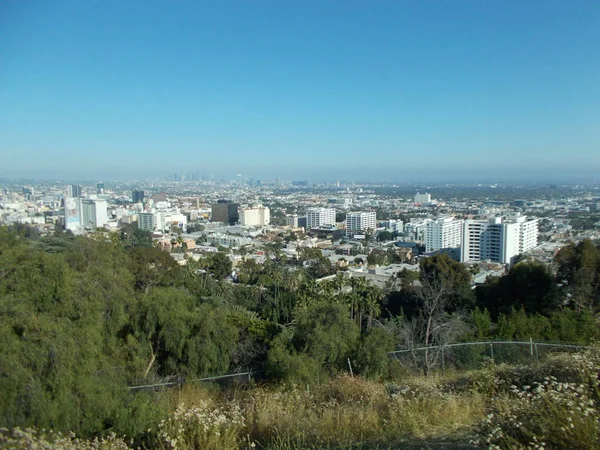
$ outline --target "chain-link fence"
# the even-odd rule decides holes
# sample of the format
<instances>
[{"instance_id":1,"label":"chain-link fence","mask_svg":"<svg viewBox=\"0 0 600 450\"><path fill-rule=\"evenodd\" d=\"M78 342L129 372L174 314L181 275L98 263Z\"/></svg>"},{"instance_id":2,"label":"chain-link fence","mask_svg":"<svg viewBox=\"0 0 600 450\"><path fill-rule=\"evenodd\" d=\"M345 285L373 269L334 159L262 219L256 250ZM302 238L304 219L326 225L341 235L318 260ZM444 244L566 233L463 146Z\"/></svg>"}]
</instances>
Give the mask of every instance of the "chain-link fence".
<instances>
[{"instance_id":1,"label":"chain-link fence","mask_svg":"<svg viewBox=\"0 0 600 450\"><path fill-rule=\"evenodd\" d=\"M141 384L132 386L128 386L128 390L153 389L158 389L168 387L174 387L181 386L186 383L215 383L221 387L225 387L233 385L242 385L250 383L256 376L262 373L259 371L248 371L250 372L235 373L211 377L187 379L182 377L178 377L161 382L150 384Z\"/></svg>"},{"instance_id":2,"label":"chain-link fence","mask_svg":"<svg viewBox=\"0 0 600 450\"><path fill-rule=\"evenodd\" d=\"M563 343L547 342L537 342L531 341L497 341L467 342L448 344L441 346L423 346L398 350L389 353L390 357L399 361L403 366L413 370L431 372L431 371L455 369L461 370L476 369L480 368L485 361L493 361L498 364L502 363L513 364L529 364L542 361L551 354L559 352L575 352L593 348L584 346ZM181 386L187 383L214 383L222 387L237 385L246 385L261 377L262 370L250 371L203 378L186 379L179 377L164 380L159 382L129 386L129 390L156 389Z\"/></svg>"},{"instance_id":3,"label":"chain-link fence","mask_svg":"<svg viewBox=\"0 0 600 450\"><path fill-rule=\"evenodd\" d=\"M513 364L526 364L542 361L550 354L558 352L574 352L586 349L590 347L561 343L537 342L531 341L493 341L456 343L437 346L426 346L403 349L388 353L392 357L397 359L402 365L409 368L428 372L437 370L456 369L460 370L480 368L486 360L490 360L498 364L502 363Z\"/></svg>"}]
</instances>

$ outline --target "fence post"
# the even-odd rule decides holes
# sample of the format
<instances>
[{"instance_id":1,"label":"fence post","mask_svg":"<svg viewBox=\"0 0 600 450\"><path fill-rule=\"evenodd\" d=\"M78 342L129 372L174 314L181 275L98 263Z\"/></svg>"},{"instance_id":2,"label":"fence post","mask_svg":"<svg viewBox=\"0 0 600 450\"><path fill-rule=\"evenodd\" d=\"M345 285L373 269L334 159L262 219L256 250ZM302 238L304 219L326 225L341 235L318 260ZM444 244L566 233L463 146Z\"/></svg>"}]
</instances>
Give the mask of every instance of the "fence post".
<instances>
[{"instance_id":1,"label":"fence post","mask_svg":"<svg viewBox=\"0 0 600 450\"><path fill-rule=\"evenodd\" d=\"M350 358L347 358L349 368L351 377L353 377L353 372L351 363Z\"/></svg>"},{"instance_id":2,"label":"fence post","mask_svg":"<svg viewBox=\"0 0 600 450\"><path fill-rule=\"evenodd\" d=\"M493 345L493 341L490 341L490 351L491 359L493 363L495 362L494 359Z\"/></svg>"},{"instance_id":3,"label":"fence post","mask_svg":"<svg viewBox=\"0 0 600 450\"><path fill-rule=\"evenodd\" d=\"M533 342L531 336L530 339L530 354L533 359L534 353Z\"/></svg>"},{"instance_id":4,"label":"fence post","mask_svg":"<svg viewBox=\"0 0 600 450\"><path fill-rule=\"evenodd\" d=\"M535 343L535 348L536 360L539 364L539 356L538 347L537 343Z\"/></svg>"}]
</instances>

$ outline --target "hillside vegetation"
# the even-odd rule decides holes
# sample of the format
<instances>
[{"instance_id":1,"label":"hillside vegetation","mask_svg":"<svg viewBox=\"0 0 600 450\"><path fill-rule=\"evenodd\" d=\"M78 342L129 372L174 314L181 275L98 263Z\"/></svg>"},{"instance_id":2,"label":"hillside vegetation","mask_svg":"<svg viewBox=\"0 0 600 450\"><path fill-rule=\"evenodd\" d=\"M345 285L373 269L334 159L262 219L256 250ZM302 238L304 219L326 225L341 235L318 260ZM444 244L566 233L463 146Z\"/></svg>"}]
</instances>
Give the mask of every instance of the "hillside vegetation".
<instances>
[{"instance_id":1,"label":"hillside vegetation","mask_svg":"<svg viewBox=\"0 0 600 450\"><path fill-rule=\"evenodd\" d=\"M543 420L567 421L562 427L586 438L578 448L597 448L597 384L593 384L599 368L595 355L554 357L529 370L494 365L464 374L439 374L439 354L429 354L415 362L412 372L387 355L389 351L411 346L477 339L559 340L587 344L599 338L596 316L600 302L600 251L589 241L566 247L557 255L554 272L537 263L521 262L506 275L471 291L467 269L443 256L425 259L419 280L404 272L383 292L360 279L338 278L317 284L316 278L331 269L317 252L305 251L293 262L275 251L263 266L249 260L241 264L239 285L225 280L232 264L223 252L180 266L167 254L153 247L148 235L132 227L115 234L75 237L61 232L43 238L27 227L0 227L0 423L3 446L30 447L48 441L54 446L119 448L128 445L176 448L230 448L260 446L271 448L302 448L365 445L393 446L405 439L440 439L448 435L506 448L543 442L557 423ZM259 386L211 390L189 380L251 369L260 372ZM178 380L179 388L163 390L130 390L127 386L150 384ZM528 429L521 435L508 434L509 423L522 423ZM533 415L542 407L554 414ZM347 376L349 359L356 377ZM558 440L546 444L561 448Z\"/></svg>"}]
</instances>

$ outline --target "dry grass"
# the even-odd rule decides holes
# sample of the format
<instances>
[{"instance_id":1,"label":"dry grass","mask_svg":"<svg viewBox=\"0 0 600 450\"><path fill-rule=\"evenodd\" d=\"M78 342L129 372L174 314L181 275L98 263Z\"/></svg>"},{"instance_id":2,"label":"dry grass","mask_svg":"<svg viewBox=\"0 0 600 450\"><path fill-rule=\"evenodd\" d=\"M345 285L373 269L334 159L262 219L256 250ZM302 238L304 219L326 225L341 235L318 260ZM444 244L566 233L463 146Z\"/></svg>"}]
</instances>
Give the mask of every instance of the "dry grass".
<instances>
[{"instance_id":1,"label":"dry grass","mask_svg":"<svg viewBox=\"0 0 600 450\"><path fill-rule=\"evenodd\" d=\"M462 433L469 430L484 416L485 405L483 397L475 391L466 393L446 392L443 387L445 380L433 377L426 379L418 377L408 379L401 385L370 381L359 377L339 376L322 385L312 389L296 387L261 387L222 394L209 391L200 386L188 386L173 395L169 402L171 407L181 403L190 406L209 403L215 408L227 408L232 404L239 405L243 419L244 427L238 439L241 447L250 447L251 442L263 448L313 448L344 447L360 445L395 442L409 438L434 439Z\"/></svg>"},{"instance_id":2,"label":"dry grass","mask_svg":"<svg viewBox=\"0 0 600 450\"><path fill-rule=\"evenodd\" d=\"M434 438L467 430L483 417L485 405L482 397L478 393L466 394L448 393L433 385L410 385L396 386L392 389L380 383L344 376L335 379L313 391L260 389L253 391L245 401L249 434L254 440L267 445L282 438L291 441L299 438L316 446L345 446L359 443L395 441L409 437Z\"/></svg>"}]
</instances>

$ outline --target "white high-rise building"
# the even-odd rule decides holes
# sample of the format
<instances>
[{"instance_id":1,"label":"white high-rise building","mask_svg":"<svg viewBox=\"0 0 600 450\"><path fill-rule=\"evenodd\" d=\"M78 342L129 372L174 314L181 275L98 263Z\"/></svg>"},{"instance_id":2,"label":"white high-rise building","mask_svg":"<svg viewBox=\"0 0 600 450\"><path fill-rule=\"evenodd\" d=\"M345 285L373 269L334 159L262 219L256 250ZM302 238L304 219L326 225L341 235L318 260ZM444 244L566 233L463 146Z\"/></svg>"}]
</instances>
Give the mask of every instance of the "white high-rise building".
<instances>
[{"instance_id":1,"label":"white high-rise building","mask_svg":"<svg viewBox=\"0 0 600 450\"><path fill-rule=\"evenodd\" d=\"M461 247L461 261L465 262L472 261L489 260L497 262L501 262L503 258L502 242L505 234L500 218L493 218L488 220L466 220L463 225L463 237Z\"/></svg>"},{"instance_id":2,"label":"white high-rise building","mask_svg":"<svg viewBox=\"0 0 600 450\"><path fill-rule=\"evenodd\" d=\"M487 260L503 264L511 264L515 257L535 247L538 240L538 219L528 220L524 216L516 215L503 220L499 217L488 220L468 220L463 223L463 236L461 250L461 262L483 261Z\"/></svg>"},{"instance_id":3,"label":"white high-rise building","mask_svg":"<svg viewBox=\"0 0 600 450\"><path fill-rule=\"evenodd\" d=\"M346 214L346 236L353 236L359 234L363 234L367 231L373 232L376 228L376 214L373 210L372 212L351 212Z\"/></svg>"},{"instance_id":4,"label":"white high-rise building","mask_svg":"<svg viewBox=\"0 0 600 450\"><path fill-rule=\"evenodd\" d=\"M519 212L506 217L504 221L507 224L516 224L515 229L518 229L518 250L519 254L526 252L537 246L538 242L539 224L537 219L527 220L527 216L522 216Z\"/></svg>"},{"instance_id":5,"label":"white high-rise building","mask_svg":"<svg viewBox=\"0 0 600 450\"><path fill-rule=\"evenodd\" d=\"M329 208L309 208L306 212L307 225L306 226L308 230L318 227L323 226L330 226L335 225L336 221L335 215L336 217L335 209Z\"/></svg>"},{"instance_id":6,"label":"white high-rise building","mask_svg":"<svg viewBox=\"0 0 600 450\"><path fill-rule=\"evenodd\" d=\"M463 222L462 220L456 220L452 217L442 217L426 224L427 226L425 236L426 252L432 252L447 249L455 249L461 246Z\"/></svg>"},{"instance_id":7,"label":"white high-rise building","mask_svg":"<svg viewBox=\"0 0 600 450\"><path fill-rule=\"evenodd\" d=\"M103 199L95 200L96 206L96 227L103 227L109 222L108 213L108 202Z\"/></svg>"},{"instance_id":8,"label":"white high-rise building","mask_svg":"<svg viewBox=\"0 0 600 450\"><path fill-rule=\"evenodd\" d=\"M251 208L240 208L239 213L239 217L241 225L245 226L262 227L266 226L270 224L270 212L269 208L262 205L258 205Z\"/></svg>"},{"instance_id":9,"label":"white high-rise building","mask_svg":"<svg viewBox=\"0 0 600 450\"><path fill-rule=\"evenodd\" d=\"M416 204L427 205L431 203L431 194L427 193L423 194L421 194L417 192L417 193L414 198L414 203Z\"/></svg>"},{"instance_id":10,"label":"white high-rise building","mask_svg":"<svg viewBox=\"0 0 600 450\"><path fill-rule=\"evenodd\" d=\"M80 209L81 213L80 217L81 223L80 221L81 228L94 230L93 229L105 226L108 222L107 204L106 200L100 200L80 199Z\"/></svg>"}]
</instances>

